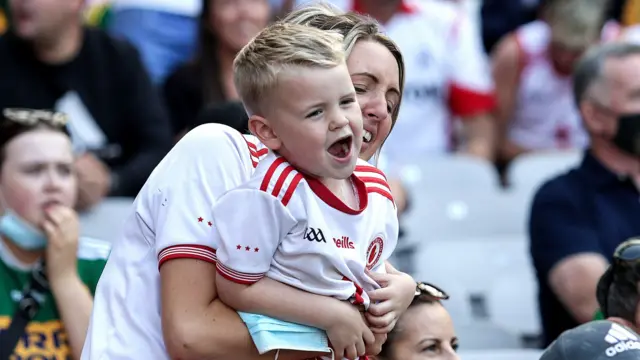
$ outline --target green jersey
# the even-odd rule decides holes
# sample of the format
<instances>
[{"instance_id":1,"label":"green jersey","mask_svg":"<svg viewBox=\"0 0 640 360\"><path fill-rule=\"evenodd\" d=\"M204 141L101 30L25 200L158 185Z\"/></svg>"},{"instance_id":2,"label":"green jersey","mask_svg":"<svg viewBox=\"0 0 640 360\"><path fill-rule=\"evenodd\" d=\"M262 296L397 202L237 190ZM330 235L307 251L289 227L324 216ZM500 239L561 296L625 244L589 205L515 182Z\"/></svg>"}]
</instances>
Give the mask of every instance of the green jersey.
<instances>
[{"instance_id":1,"label":"green jersey","mask_svg":"<svg viewBox=\"0 0 640 360\"><path fill-rule=\"evenodd\" d=\"M35 317L27 326L25 334L19 342L11 360L32 359L50 359L63 360L70 359L71 355L66 336L53 296L50 292L45 297L44 301ZM7 329L16 310L26 284L30 279L31 270L9 263L7 256L0 256L0 330ZM83 238L79 241L78 256L78 272L81 279L93 295L105 264L110 248L108 243L93 239ZM0 254L6 250L0 241Z\"/></svg>"}]
</instances>

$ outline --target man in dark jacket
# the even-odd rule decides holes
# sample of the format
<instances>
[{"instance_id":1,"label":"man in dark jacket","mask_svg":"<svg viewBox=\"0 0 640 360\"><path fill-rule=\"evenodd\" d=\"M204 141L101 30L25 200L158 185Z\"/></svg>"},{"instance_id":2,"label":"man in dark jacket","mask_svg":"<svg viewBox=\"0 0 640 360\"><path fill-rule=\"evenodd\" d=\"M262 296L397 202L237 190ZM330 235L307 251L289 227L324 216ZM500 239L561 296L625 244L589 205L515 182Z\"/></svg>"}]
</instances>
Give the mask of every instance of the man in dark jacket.
<instances>
[{"instance_id":1,"label":"man in dark jacket","mask_svg":"<svg viewBox=\"0 0 640 360\"><path fill-rule=\"evenodd\" d=\"M135 196L153 169L169 149L172 142L168 116L148 77L135 49L127 43L113 39L102 31L83 27L81 20L84 0L10 0L12 30L0 38L0 108L17 107L52 109L70 114L69 127L78 156L76 168L79 180L79 208L88 208L107 196Z\"/></svg>"}]
</instances>

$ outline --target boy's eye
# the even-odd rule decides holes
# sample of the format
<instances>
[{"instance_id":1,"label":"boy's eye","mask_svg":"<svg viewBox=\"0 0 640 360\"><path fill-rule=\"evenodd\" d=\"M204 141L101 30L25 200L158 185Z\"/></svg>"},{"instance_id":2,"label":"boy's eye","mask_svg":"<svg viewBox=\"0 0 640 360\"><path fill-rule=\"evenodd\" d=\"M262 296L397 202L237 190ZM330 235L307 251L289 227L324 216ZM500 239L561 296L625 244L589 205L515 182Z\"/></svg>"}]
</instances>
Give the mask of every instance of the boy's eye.
<instances>
[{"instance_id":1,"label":"boy's eye","mask_svg":"<svg viewBox=\"0 0 640 360\"><path fill-rule=\"evenodd\" d=\"M305 118L310 118L318 116L321 114L322 114L322 110L315 110L307 114Z\"/></svg>"}]
</instances>

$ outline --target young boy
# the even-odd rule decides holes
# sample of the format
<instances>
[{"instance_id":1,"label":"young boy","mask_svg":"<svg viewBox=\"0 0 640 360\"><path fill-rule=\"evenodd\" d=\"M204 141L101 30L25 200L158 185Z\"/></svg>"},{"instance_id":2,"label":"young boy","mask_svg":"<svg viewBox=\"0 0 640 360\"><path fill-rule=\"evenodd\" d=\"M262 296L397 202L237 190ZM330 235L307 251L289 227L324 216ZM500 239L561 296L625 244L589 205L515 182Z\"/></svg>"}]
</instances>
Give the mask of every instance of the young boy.
<instances>
[{"instance_id":1,"label":"young boy","mask_svg":"<svg viewBox=\"0 0 640 360\"><path fill-rule=\"evenodd\" d=\"M323 344L313 329L247 313L258 314L323 328L316 320L321 314L302 303L288 304L281 309L267 309L260 306L262 294L252 290L252 284L264 276L312 293L348 300L365 312L369 304L366 292L380 287L368 275L368 271L384 272L384 262L396 246L398 227L396 211L385 177L379 170L358 159L363 135L362 116L345 61L342 37L335 33L289 24L275 24L262 32L239 53L234 63L235 83L249 116L249 129L271 151L259 163L253 176L247 183L221 197L213 210L218 274L216 281L220 299L241 313L261 353L272 349L269 342L279 344L277 348L311 351L322 350L312 344ZM349 333L327 334L338 358L364 356L364 345L375 341L367 328ZM324 349L329 351L323 332Z\"/></svg>"}]
</instances>

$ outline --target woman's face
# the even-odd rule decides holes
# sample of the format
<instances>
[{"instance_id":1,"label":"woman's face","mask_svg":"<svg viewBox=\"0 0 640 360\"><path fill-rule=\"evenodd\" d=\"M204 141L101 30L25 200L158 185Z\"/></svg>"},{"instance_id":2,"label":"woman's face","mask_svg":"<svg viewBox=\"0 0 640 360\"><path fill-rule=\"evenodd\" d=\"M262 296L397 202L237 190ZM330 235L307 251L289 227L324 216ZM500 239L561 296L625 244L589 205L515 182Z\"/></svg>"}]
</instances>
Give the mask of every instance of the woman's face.
<instances>
[{"instance_id":1,"label":"woman's face","mask_svg":"<svg viewBox=\"0 0 640 360\"><path fill-rule=\"evenodd\" d=\"M0 175L0 192L4 198L6 205L31 224L40 227L44 218L44 210L53 203L71 207L75 204L77 188L75 175L73 169L74 158L70 139L63 133L47 129L37 129L18 135L7 143Z\"/></svg>"},{"instance_id":2,"label":"woman's face","mask_svg":"<svg viewBox=\"0 0 640 360\"><path fill-rule=\"evenodd\" d=\"M392 360L419 360L424 359L435 360L460 360L456 352L458 345L458 340L456 336L451 318L445 308L439 303L432 304L420 304L409 309L402 317L399 324L401 331L393 344L392 352L393 356Z\"/></svg>"},{"instance_id":3,"label":"woman's face","mask_svg":"<svg viewBox=\"0 0 640 360\"><path fill-rule=\"evenodd\" d=\"M367 40L357 42L346 61L362 112L364 123L364 139L360 155L361 159L368 160L375 154L389 134L392 123L391 113L398 106L400 99L399 68L394 56L387 48L375 41Z\"/></svg>"},{"instance_id":4,"label":"woman's face","mask_svg":"<svg viewBox=\"0 0 640 360\"><path fill-rule=\"evenodd\" d=\"M267 25L270 15L270 10L268 0L209 0L211 3L209 17L210 27L216 35L221 45L234 52L238 52L256 35Z\"/></svg>"}]
</instances>

